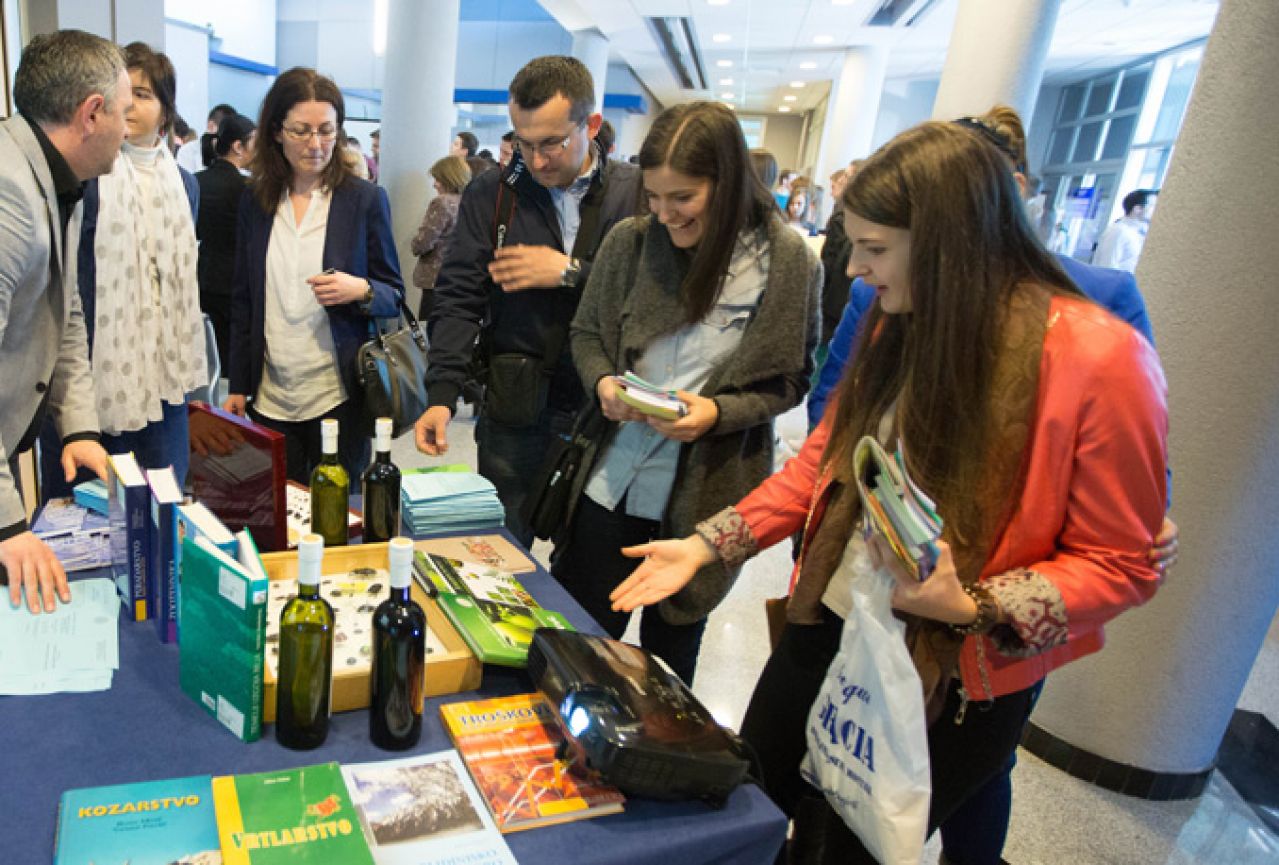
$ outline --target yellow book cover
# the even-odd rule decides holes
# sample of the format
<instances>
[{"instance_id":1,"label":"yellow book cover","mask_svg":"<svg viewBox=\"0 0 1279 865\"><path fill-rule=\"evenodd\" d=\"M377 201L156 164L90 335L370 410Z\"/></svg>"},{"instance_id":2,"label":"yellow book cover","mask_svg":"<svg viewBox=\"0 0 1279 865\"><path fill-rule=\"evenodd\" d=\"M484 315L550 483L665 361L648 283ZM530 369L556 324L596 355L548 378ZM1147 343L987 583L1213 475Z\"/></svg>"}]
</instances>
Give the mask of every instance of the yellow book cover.
<instances>
[{"instance_id":1,"label":"yellow book cover","mask_svg":"<svg viewBox=\"0 0 1279 865\"><path fill-rule=\"evenodd\" d=\"M456 702L440 707L443 723L491 811L500 831L507 833L556 823L621 812L624 798L618 789L592 778L555 757L564 737L550 706L541 694L533 693L473 701Z\"/></svg>"}]
</instances>

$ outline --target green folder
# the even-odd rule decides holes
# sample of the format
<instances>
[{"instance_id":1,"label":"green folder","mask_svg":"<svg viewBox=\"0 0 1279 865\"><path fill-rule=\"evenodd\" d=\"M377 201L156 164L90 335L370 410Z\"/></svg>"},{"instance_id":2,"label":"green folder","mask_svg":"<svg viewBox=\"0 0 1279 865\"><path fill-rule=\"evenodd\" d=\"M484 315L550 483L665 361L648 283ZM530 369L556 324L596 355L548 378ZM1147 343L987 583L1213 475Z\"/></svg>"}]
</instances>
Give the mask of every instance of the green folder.
<instances>
[{"instance_id":1,"label":"green folder","mask_svg":"<svg viewBox=\"0 0 1279 865\"><path fill-rule=\"evenodd\" d=\"M541 607L514 576L507 572L482 564L466 562L418 551L415 557L415 576L427 592L431 594L472 651L484 663L525 668L533 633L539 627L575 630L561 614Z\"/></svg>"},{"instance_id":2,"label":"green folder","mask_svg":"<svg viewBox=\"0 0 1279 865\"><path fill-rule=\"evenodd\" d=\"M261 737L263 710L263 677L268 581L257 557L257 550L247 530L237 534L240 560L234 559L204 537L183 539L180 651L180 688L237 737L248 743Z\"/></svg>"}]
</instances>

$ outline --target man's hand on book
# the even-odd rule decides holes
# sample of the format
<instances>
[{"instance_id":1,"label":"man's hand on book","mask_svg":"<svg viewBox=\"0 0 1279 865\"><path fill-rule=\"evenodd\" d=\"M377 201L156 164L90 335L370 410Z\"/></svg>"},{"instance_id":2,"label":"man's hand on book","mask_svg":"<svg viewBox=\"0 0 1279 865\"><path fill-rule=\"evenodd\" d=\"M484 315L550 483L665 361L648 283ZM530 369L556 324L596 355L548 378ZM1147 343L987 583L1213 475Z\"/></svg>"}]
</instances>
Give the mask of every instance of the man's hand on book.
<instances>
[{"instance_id":1,"label":"man's hand on book","mask_svg":"<svg viewBox=\"0 0 1279 865\"><path fill-rule=\"evenodd\" d=\"M667 438L686 443L696 441L712 429L719 419L719 409L714 400L689 392L681 390L676 392L676 396L689 407L686 415L675 420L666 420L649 416L644 417L651 427Z\"/></svg>"},{"instance_id":2,"label":"man's hand on book","mask_svg":"<svg viewBox=\"0 0 1279 865\"><path fill-rule=\"evenodd\" d=\"M621 549L624 556L644 559L640 566L610 594L613 610L629 612L640 606L654 604L682 589L692 578L698 569L715 561L716 553L707 542L696 534L680 540L663 540Z\"/></svg>"},{"instance_id":3,"label":"man's hand on book","mask_svg":"<svg viewBox=\"0 0 1279 865\"><path fill-rule=\"evenodd\" d=\"M41 612L41 602L45 612L52 613L55 609L55 596L64 603L69 603L71 599L65 572L61 564L50 548L30 531L25 531L0 543L0 563L8 573L10 604L15 608L19 605L21 594L24 587L28 607L33 614Z\"/></svg>"},{"instance_id":4,"label":"man's hand on book","mask_svg":"<svg viewBox=\"0 0 1279 865\"><path fill-rule=\"evenodd\" d=\"M103 480L107 481L108 467L108 460L106 451L98 441L89 439L81 439L64 445L61 461L66 481L70 483L74 481L78 468L89 468Z\"/></svg>"}]
</instances>

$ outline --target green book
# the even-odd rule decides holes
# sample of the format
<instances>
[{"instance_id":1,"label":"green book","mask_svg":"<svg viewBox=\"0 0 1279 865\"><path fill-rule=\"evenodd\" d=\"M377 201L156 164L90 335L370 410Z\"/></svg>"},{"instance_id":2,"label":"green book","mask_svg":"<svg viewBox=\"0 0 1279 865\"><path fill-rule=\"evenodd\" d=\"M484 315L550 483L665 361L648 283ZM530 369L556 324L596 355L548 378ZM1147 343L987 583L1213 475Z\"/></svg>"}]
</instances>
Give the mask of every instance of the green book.
<instances>
[{"instance_id":1,"label":"green book","mask_svg":"<svg viewBox=\"0 0 1279 865\"><path fill-rule=\"evenodd\" d=\"M533 633L540 626L574 631L571 624L560 614L541 607L513 575L493 567L417 551L415 558L415 577L435 599L474 654L484 663L525 668Z\"/></svg>"},{"instance_id":2,"label":"green book","mask_svg":"<svg viewBox=\"0 0 1279 865\"><path fill-rule=\"evenodd\" d=\"M332 762L313 766L255 774L215 777L211 783L224 865L271 865L278 862L293 865L374 865L359 818L337 763Z\"/></svg>"},{"instance_id":3,"label":"green book","mask_svg":"<svg viewBox=\"0 0 1279 865\"><path fill-rule=\"evenodd\" d=\"M261 737L263 710L263 677L268 581L249 532L242 531L236 535L238 559L230 556L204 536L183 539L181 613L182 626L179 636L180 687L233 734L248 743Z\"/></svg>"}]
</instances>

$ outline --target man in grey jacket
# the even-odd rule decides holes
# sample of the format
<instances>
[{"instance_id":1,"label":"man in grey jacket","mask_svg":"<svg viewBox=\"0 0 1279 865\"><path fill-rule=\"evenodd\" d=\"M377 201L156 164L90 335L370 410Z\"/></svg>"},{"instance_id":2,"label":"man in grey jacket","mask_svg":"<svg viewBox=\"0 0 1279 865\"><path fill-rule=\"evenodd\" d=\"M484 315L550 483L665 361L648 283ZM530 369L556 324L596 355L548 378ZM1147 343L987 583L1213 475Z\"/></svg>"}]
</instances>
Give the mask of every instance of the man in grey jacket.
<instances>
[{"instance_id":1,"label":"man in grey jacket","mask_svg":"<svg viewBox=\"0 0 1279 865\"><path fill-rule=\"evenodd\" d=\"M24 589L31 612L55 610L55 595L64 602L71 600L63 568L47 546L30 532L17 486L16 456L32 446L48 412L64 442L62 465L69 481L81 465L106 478L106 455L99 442L85 327L74 273L83 182L109 171L125 138L125 114L132 103L130 82L119 49L108 41L82 31L67 30L35 37L23 52L14 83L14 101L19 113L0 124L0 570L7 572L11 605L18 606Z\"/></svg>"}]
</instances>

